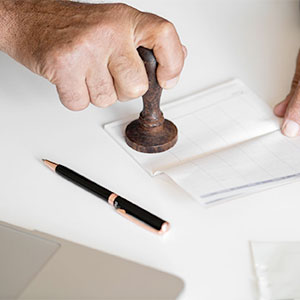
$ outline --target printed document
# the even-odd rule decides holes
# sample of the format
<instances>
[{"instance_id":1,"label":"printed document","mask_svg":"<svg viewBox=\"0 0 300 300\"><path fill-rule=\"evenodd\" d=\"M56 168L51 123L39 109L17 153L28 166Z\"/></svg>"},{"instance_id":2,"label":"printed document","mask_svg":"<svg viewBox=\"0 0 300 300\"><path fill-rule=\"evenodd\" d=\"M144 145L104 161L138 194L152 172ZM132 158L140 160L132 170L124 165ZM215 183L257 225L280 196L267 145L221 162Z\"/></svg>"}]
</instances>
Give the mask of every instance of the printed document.
<instances>
[{"instance_id":1,"label":"printed document","mask_svg":"<svg viewBox=\"0 0 300 300\"><path fill-rule=\"evenodd\" d=\"M300 179L300 138L287 138L280 133L280 121L274 115L271 108L238 79L229 82L180 100L162 106L162 110L166 118L172 120L178 128L178 141L176 145L166 152L155 154L140 153L130 148L125 141L124 134L127 124L139 116L132 116L126 120L121 120L105 125L105 129L116 142L144 169L153 177L162 173L167 175L193 198L205 206L245 195Z\"/></svg>"}]
</instances>

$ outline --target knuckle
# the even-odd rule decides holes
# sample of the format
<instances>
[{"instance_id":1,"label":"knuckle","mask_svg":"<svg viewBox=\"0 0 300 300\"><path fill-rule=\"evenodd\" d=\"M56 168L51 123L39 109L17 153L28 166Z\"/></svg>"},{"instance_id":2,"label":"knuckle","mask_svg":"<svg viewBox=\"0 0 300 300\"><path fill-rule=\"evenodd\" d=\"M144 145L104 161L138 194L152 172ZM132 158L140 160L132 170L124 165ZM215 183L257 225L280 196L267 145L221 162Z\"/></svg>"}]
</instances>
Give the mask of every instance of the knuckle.
<instances>
[{"instance_id":1,"label":"knuckle","mask_svg":"<svg viewBox=\"0 0 300 300\"><path fill-rule=\"evenodd\" d=\"M45 52L43 59L44 63L49 65L50 64L57 68L62 68L67 66L71 64L75 65L75 64L79 63L81 58L86 56L87 46L88 42L87 41L88 37L74 37L72 41L64 43L52 48Z\"/></svg>"},{"instance_id":2,"label":"knuckle","mask_svg":"<svg viewBox=\"0 0 300 300\"><path fill-rule=\"evenodd\" d=\"M62 51L58 51L53 54L52 61L53 65L58 69L60 69L64 68L70 64L74 55L74 52L71 50L60 50Z\"/></svg>"},{"instance_id":3,"label":"knuckle","mask_svg":"<svg viewBox=\"0 0 300 300\"><path fill-rule=\"evenodd\" d=\"M299 107L295 107L288 109L287 114L287 116L290 120L291 119L299 120L300 122L300 116L299 118L300 112L300 107L298 106Z\"/></svg>"},{"instance_id":4,"label":"knuckle","mask_svg":"<svg viewBox=\"0 0 300 300\"><path fill-rule=\"evenodd\" d=\"M129 10L134 9L128 5L124 3L116 3L115 5L114 3L114 8L117 10L123 10L121 11L125 10Z\"/></svg>"},{"instance_id":5,"label":"knuckle","mask_svg":"<svg viewBox=\"0 0 300 300\"><path fill-rule=\"evenodd\" d=\"M288 117L293 119L300 120L300 102L298 101L296 101L292 103L288 108L287 113Z\"/></svg>"},{"instance_id":6,"label":"knuckle","mask_svg":"<svg viewBox=\"0 0 300 300\"><path fill-rule=\"evenodd\" d=\"M109 69L110 69L116 74L120 77L120 76L129 77L133 76L136 70L135 71L135 66L132 65L132 61L127 55L123 54L121 54L118 58L111 61L110 61L109 65Z\"/></svg>"},{"instance_id":7,"label":"knuckle","mask_svg":"<svg viewBox=\"0 0 300 300\"><path fill-rule=\"evenodd\" d=\"M95 83L93 83L89 82L88 85L90 91L92 95L94 95L96 96L92 98L97 98L98 96L105 95L109 95L112 93L113 89L110 82L109 82L105 80L100 80L99 82Z\"/></svg>"},{"instance_id":8,"label":"knuckle","mask_svg":"<svg viewBox=\"0 0 300 300\"><path fill-rule=\"evenodd\" d=\"M184 60L188 55L188 50L186 46L184 45L182 45L182 49L184 57Z\"/></svg>"},{"instance_id":9,"label":"knuckle","mask_svg":"<svg viewBox=\"0 0 300 300\"><path fill-rule=\"evenodd\" d=\"M148 80L145 72L143 68L138 64L133 61L129 60L129 58L125 56L119 56L118 61L114 61L114 62L110 69L112 70L115 75L115 81L121 90L121 97L119 94L119 100L124 101L142 96L147 92L148 88Z\"/></svg>"},{"instance_id":10,"label":"knuckle","mask_svg":"<svg viewBox=\"0 0 300 300\"><path fill-rule=\"evenodd\" d=\"M91 97L91 103L98 107L100 107L104 108L109 106L113 104L117 100L116 97L115 91L111 83L107 81L104 80L99 82L99 84L89 84L89 88Z\"/></svg>"},{"instance_id":11,"label":"knuckle","mask_svg":"<svg viewBox=\"0 0 300 300\"><path fill-rule=\"evenodd\" d=\"M124 100L124 101L132 99L137 98L144 95L147 92L148 88L148 84L142 83L138 83L140 84L129 85L126 90L126 92L123 98L124 99L120 99L121 101Z\"/></svg>"},{"instance_id":12,"label":"knuckle","mask_svg":"<svg viewBox=\"0 0 300 300\"><path fill-rule=\"evenodd\" d=\"M63 65L65 63L67 56L67 52L62 49L55 49L57 48L49 50L45 53L43 59L45 64L55 66L55 67Z\"/></svg>"},{"instance_id":13,"label":"knuckle","mask_svg":"<svg viewBox=\"0 0 300 300\"><path fill-rule=\"evenodd\" d=\"M139 14L139 11L135 8L131 6L124 3L115 3L114 6L114 11L116 15L117 13L120 17L124 17L126 18L131 17L135 17L138 12Z\"/></svg>"},{"instance_id":14,"label":"knuckle","mask_svg":"<svg viewBox=\"0 0 300 300\"><path fill-rule=\"evenodd\" d=\"M48 51L44 53L43 54L39 59L39 65L37 73L42 76L49 80L50 82L54 83L55 79L54 78L58 77L58 71L55 65L55 57L52 52L53 51Z\"/></svg>"},{"instance_id":15,"label":"knuckle","mask_svg":"<svg viewBox=\"0 0 300 300\"><path fill-rule=\"evenodd\" d=\"M166 20L163 19L163 20L159 26L159 31L161 36L165 37L169 37L169 36L174 34L176 31L175 27L170 21Z\"/></svg>"},{"instance_id":16,"label":"knuckle","mask_svg":"<svg viewBox=\"0 0 300 300\"><path fill-rule=\"evenodd\" d=\"M45 54L43 58L42 63L40 63L40 67L39 74L43 76L51 82L55 84L63 74L66 69L70 67L68 65L70 61L70 55L64 52L60 51L50 51Z\"/></svg>"},{"instance_id":17,"label":"knuckle","mask_svg":"<svg viewBox=\"0 0 300 300\"><path fill-rule=\"evenodd\" d=\"M162 81L174 79L179 77L181 73L183 66L184 65L179 64L173 65L167 65L163 68L158 70L158 74L157 74L159 81Z\"/></svg>"},{"instance_id":18,"label":"knuckle","mask_svg":"<svg viewBox=\"0 0 300 300\"><path fill-rule=\"evenodd\" d=\"M174 78L179 76L182 70L182 64L175 64L170 66L169 65L168 71L168 75L170 78Z\"/></svg>"}]
</instances>

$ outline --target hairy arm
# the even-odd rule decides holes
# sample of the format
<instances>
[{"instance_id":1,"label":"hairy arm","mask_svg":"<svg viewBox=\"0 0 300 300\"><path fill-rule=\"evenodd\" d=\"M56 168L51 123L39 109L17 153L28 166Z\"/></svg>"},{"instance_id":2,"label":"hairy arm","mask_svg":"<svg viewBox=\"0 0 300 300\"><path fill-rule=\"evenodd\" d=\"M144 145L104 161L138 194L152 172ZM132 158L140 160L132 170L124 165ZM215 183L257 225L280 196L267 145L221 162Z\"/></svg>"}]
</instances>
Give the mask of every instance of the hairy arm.
<instances>
[{"instance_id":1,"label":"hairy arm","mask_svg":"<svg viewBox=\"0 0 300 300\"><path fill-rule=\"evenodd\" d=\"M15 38L17 35L16 12L16 7L14 1L4 0L0 0L0 29L1 27L0 36L0 50L9 54L13 55L13 53L11 53L16 46L15 43L18 40Z\"/></svg>"},{"instance_id":2,"label":"hairy arm","mask_svg":"<svg viewBox=\"0 0 300 300\"><path fill-rule=\"evenodd\" d=\"M156 15L145 13L124 4L90 4L74 2L63 0L0 0L0 49L31 70L47 79L56 86L61 102L71 110L82 110L91 103L101 107L105 107L112 104L118 99L122 101L138 97L144 94L148 88L148 81L144 66L136 50L140 45L153 50L158 62L157 76L160 84L163 88L172 88L177 82L183 66L186 53L186 49L181 43L179 37L173 24L166 20Z\"/></svg>"}]
</instances>

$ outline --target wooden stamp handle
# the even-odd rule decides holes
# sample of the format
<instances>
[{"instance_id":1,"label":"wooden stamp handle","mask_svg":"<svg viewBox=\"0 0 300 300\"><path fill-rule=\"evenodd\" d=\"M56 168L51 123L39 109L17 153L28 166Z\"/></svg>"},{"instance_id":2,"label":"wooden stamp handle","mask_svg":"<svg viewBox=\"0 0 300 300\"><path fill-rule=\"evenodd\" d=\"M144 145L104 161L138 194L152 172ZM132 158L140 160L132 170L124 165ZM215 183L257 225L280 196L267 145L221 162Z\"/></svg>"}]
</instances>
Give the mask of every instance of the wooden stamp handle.
<instances>
[{"instance_id":1,"label":"wooden stamp handle","mask_svg":"<svg viewBox=\"0 0 300 300\"><path fill-rule=\"evenodd\" d=\"M143 47L139 47L137 50L140 56L144 62L149 82L149 89L143 97L143 109L140 115L139 119L141 124L145 127L157 127L162 125L164 121L163 114L160 109L160 101L162 89L157 81L156 73L157 67L157 62L152 50Z\"/></svg>"},{"instance_id":2,"label":"wooden stamp handle","mask_svg":"<svg viewBox=\"0 0 300 300\"><path fill-rule=\"evenodd\" d=\"M137 50L139 54L144 62L149 82L149 88L143 97L143 109L140 115L139 119L135 120L128 124L125 130L125 139L127 144L136 151L147 153L157 153L165 151L174 146L177 140L177 127L170 121L164 119L163 114L160 109L160 100L162 89L159 85L156 78L157 62L152 50L147 49L143 47L139 47Z\"/></svg>"}]
</instances>

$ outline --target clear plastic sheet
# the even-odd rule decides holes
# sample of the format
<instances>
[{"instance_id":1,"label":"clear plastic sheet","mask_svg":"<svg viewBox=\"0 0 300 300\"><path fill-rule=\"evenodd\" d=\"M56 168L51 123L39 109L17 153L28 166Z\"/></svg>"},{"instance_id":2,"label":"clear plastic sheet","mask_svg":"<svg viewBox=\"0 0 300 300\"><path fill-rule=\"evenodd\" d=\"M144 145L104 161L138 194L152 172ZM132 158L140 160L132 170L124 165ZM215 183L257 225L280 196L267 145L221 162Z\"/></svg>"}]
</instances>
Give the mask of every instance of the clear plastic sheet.
<instances>
[{"instance_id":1,"label":"clear plastic sheet","mask_svg":"<svg viewBox=\"0 0 300 300\"><path fill-rule=\"evenodd\" d=\"M300 300L300 242L251 242L251 246L253 257L254 268L260 297L259 300Z\"/></svg>"}]
</instances>

